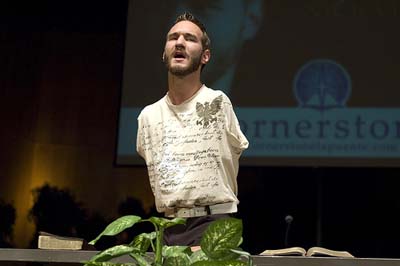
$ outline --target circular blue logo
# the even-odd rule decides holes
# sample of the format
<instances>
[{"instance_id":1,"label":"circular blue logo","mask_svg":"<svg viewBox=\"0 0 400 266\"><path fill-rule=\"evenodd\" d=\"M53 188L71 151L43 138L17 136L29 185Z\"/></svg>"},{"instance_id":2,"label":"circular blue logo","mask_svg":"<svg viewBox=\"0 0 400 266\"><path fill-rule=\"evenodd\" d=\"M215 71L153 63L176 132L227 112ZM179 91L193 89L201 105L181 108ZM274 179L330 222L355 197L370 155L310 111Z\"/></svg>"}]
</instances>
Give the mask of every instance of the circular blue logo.
<instances>
[{"instance_id":1,"label":"circular blue logo","mask_svg":"<svg viewBox=\"0 0 400 266\"><path fill-rule=\"evenodd\" d=\"M293 87L295 95L300 107L317 109L318 111L323 111L335 108L345 107L346 103L350 96L351 90L351 80L350 76L344 67L332 60L326 59L317 59L309 62L302 66L298 71L295 77Z\"/></svg>"}]
</instances>

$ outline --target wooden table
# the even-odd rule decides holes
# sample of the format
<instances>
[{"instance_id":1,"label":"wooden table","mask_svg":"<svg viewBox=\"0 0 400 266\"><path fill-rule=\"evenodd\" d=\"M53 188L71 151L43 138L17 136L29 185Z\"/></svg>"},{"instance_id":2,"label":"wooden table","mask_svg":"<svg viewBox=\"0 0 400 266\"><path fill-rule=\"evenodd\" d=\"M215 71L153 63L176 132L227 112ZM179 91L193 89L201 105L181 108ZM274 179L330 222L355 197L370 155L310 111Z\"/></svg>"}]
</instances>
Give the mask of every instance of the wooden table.
<instances>
[{"instance_id":1,"label":"wooden table","mask_svg":"<svg viewBox=\"0 0 400 266\"><path fill-rule=\"evenodd\" d=\"M47 265L81 265L81 262L86 261L96 254L98 251L76 251L28 249L0 249L0 265L25 265L31 262L41 262ZM307 257L289 256L279 257L253 256L254 266L400 266L400 259L370 258L344 258L322 257ZM123 257L113 260L117 262L132 262L132 259L128 256L123 256Z\"/></svg>"}]
</instances>

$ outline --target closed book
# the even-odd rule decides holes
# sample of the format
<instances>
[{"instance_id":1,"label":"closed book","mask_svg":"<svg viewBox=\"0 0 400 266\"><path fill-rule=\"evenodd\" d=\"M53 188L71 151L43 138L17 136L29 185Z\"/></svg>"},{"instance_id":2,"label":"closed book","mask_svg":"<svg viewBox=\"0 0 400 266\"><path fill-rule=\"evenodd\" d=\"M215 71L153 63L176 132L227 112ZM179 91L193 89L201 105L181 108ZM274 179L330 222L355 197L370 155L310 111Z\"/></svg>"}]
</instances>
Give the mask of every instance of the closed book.
<instances>
[{"instance_id":1,"label":"closed book","mask_svg":"<svg viewBox=\"0 0 400 266\"><path fill-rule=\"evenodd\" d=\"M38 248L40 249L57 250L81 250L83 245L84 240L82 238L70 237L61 236L52 234L45 232L41 232L39 233L38 242Z\"/></svg>"}]
</instances>

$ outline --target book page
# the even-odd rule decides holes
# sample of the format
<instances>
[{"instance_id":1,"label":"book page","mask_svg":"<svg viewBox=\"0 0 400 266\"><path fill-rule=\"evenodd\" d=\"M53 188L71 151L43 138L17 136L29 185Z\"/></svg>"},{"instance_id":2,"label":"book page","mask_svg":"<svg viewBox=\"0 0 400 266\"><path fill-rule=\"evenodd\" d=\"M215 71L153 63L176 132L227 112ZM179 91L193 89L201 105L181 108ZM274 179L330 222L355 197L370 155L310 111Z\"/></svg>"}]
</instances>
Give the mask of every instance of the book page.
<instances>
[{"instance_id":1,"label":"book page","mask_svg":"<svg viewBox=\"0 0 400 266\"><path fill-rule=\"evenodd\" d=\"M287 248L270 250L266 250L261 253L260 254L260 255L267 256L292 256L290 255L297 256L305 256L306 252L306 251L304 248L300 247L290 247L292 248Z\"/></svg>"},{"instance_id":2,"label":"book page","mask_svg":"<svg viewBox=\"0 0 400 266\"><path fill-rule=\"evenodd\" d=\"M323 256L342 257L354 257L353 255L346 251L338 251L320 247L313 247L307 250L306 256Z\"/></svg>"}]
</instances>

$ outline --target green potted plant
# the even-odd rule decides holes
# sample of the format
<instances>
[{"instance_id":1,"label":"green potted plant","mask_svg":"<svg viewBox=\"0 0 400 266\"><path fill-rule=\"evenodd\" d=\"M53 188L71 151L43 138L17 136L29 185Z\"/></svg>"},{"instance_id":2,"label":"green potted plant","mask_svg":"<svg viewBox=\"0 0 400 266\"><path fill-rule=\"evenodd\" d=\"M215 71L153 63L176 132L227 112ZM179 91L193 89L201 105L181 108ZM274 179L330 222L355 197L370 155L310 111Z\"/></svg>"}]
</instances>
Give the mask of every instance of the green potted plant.
<instances>
[{"instance_id":1,"label":"green potted plant","mask_svg":"<svg viewBox=\"0 0 400 266\"><path fill-rule=\"evenodd\" d=\"M138 235L128 244L114 246L100 252L84 264L87 266L126 266L130 265L135 266L243 266L252 265L252 259L249 253L244 251L239 247L242 242L242 220L234 218L221 219L211 223L203 235L201 241L201 249L194 252L188 246L167 246L163 245L163 237L164 229L179 224L184 224L186 220L182 218L169 219L157 217L152 217L146 219L133 215L127 215L119 218L111 223L93 240L89 244L93 245L103 236L114 236L140 222L149 222L154 225L155 231L148 233L142 233ZM129 255L133 260L129 263L116 263L109 260L124 255Z\"/></svg>"}]
</instances>

